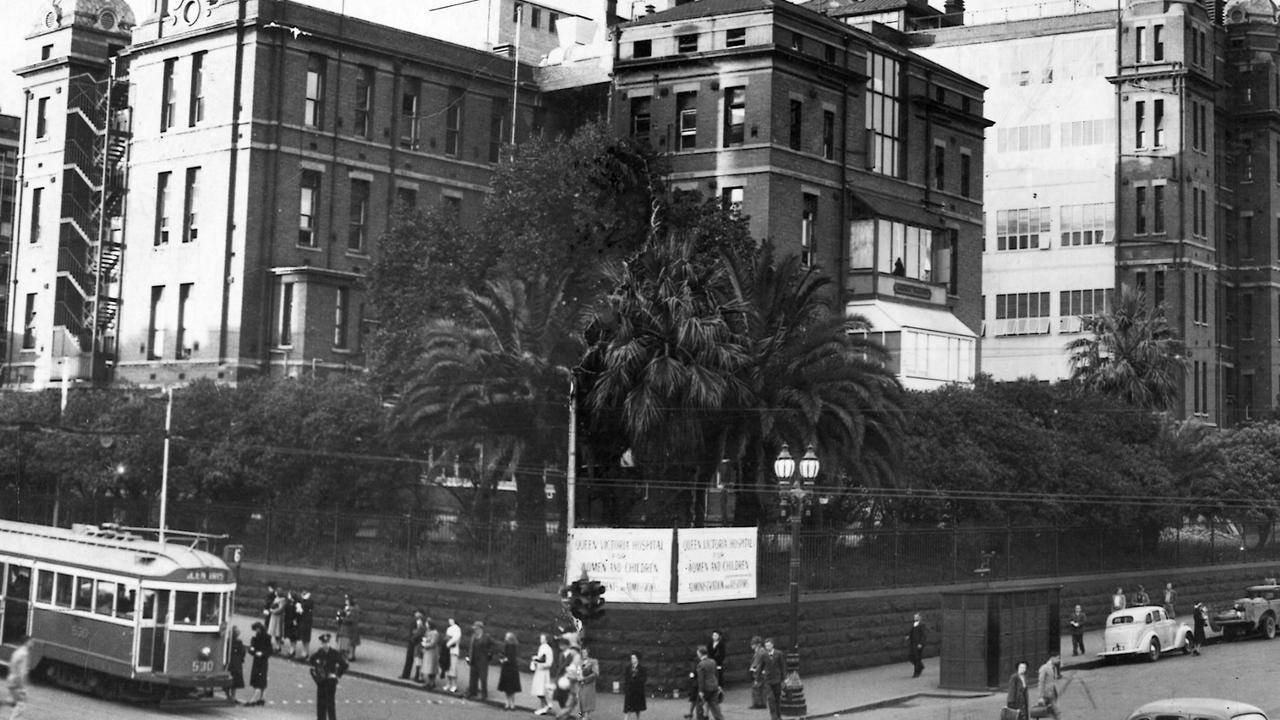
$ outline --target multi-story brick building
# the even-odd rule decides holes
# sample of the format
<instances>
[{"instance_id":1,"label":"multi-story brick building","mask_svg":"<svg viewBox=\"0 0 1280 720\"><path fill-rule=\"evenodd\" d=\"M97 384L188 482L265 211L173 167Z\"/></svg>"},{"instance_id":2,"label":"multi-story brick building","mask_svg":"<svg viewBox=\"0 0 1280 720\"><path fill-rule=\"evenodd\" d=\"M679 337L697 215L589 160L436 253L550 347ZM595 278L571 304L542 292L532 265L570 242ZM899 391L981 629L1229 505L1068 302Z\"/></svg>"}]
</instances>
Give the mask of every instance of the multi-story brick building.
<instances>
[{"instance_id":1,"label":"multi-story brick building","mask_svg":"<svg viewBox=\"0 0 1280 720\"><path fill-rule=\"evenodd\" d=\"M981 225L984 117L981 85L904 49L901 33L884 27L868 33L793 4L768 0L701 0L651 14L624 25L616 38L614 115L617 131L647 141L670 158L673 185L716 197L747 215L753 236L772 239L783 252L793 252L833 277L842 306L871 320L873 333L891 349L898 374L908 387L925 388L971 380L977 368L976 331L980 326Z\"/></svg>"},{"instance_id":2,"label":"multi-story brick building","mask_svg":"<svg viewBox=\"0 0 1280 720\"><path fill-rule=\"evenodd\" d=\"M18 116L0 115L0 277L7 279L0 291L0 318L8 318L10 295L10 286L7 280L10 274L11 250L16 207L17 183L17 161L19 153L21 124ZM5 352L8 339L6 335L0 335L0 356Z\"/></svg>"}]
</instances>

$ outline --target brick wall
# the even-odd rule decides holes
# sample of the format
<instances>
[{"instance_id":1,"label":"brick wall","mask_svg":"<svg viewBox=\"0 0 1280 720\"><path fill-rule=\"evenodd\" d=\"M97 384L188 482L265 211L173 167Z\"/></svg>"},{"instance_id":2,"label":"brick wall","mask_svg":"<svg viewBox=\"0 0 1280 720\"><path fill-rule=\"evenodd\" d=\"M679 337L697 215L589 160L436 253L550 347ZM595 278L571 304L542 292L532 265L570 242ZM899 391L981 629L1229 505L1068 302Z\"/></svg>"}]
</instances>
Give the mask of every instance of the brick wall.
<instances>
[{"instance_id":1,"label":"brick wall","mask_svg":"<svg viewBox=\"0 0 1280 720\"><path fill-rule=\"evenodd\" d=\"M553 631L562 617L555 593L451 585L312 570L297 570L255 565L242 568L238 605L242 611L260 612L266 581L273 578L287 588L310 589L316 602L316 627L329 627L346 591L357 596L363 613L362 634L401 643L407 620L415 608L423 608L436 621L452 616L467 630L474 620L483 620L491 633L517 632L523 652L533 653L538 632ZM790 606L785 596L749 600L665 606L612 605L599 625L589 630L589 643L600 660L606 688L619 678L629 652L640 651L648 668L654 692L666 694L683 687L684 678L692 665L695 645L704 642L711 629L720 629L728 641L727 682L740 683L746 680L751 635L773 636L781 649L789 646ZM940 592L967 587L954 585L869 592L817 594L801 598L799 620L804 674L820 674L893 663L906 663L906 635L913 612L922 612L931 630L925 656L939 654ZM1245 587L1280 572L1274 565L1246 564L1115 575L1061 577L1063 614L1081 603L1095 628L1101 624L1109 611L1111 594L1118 584L1130 593L1142 582L1157 603L1165 582L1173 582L1179 593L1177 612L1185 617L1194 601L1218 606L1236 599ZM1043 585L1044 579L997 584L1003 587Z\"/></svg>"}]
</instances>

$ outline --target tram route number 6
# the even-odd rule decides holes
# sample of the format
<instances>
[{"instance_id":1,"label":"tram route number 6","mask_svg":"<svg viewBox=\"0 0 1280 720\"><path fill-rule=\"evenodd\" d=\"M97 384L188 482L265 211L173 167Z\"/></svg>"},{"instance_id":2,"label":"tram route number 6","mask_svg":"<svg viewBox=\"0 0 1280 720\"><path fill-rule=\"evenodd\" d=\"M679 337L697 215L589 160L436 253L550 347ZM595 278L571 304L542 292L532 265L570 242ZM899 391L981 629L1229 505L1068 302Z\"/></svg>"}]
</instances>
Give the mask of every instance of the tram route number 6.
<instances>
[{"instance_id":1,"label":"tram route number 6","mask_svg":"<svg viewBox=\"0 0 1280 720\"><path fill-rule=\"evenodd\" d=\"M223 560L230 565L236 566L240 566L243 560L244 550L244 546L240 544L226 545L223 550Z\"/></svg>"}]
</instances>

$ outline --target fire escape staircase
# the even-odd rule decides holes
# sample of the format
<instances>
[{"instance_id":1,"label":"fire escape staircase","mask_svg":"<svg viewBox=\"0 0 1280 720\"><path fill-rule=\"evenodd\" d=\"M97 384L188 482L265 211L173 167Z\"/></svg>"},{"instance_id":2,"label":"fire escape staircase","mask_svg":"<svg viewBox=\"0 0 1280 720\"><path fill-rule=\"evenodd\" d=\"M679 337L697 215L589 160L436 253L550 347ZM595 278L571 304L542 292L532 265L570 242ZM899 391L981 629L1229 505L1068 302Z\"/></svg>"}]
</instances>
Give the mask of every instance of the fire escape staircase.
<instances>
[{"instance_id":1,"label":"fire escape staircase","mask_svg":"<svg viewBox=\"0 0 1280 720\"><path fill-rule=\"evenodd\" d=\"M95 212L97 242L90 259L90 269L97 282L86 305L85 326L94 328L96 337L103 338L114 326L119 311L120 299L112 292L118 285L118 274L123 251L118 225L124 213L124 202L127 190L127 154L130 137L130 115L127 77L117 77L106 81L107 87L98 104L97 116L104 121L95 148L95 158L101 171L99 179L100 200Z\"/></svg>"}]
</instances>

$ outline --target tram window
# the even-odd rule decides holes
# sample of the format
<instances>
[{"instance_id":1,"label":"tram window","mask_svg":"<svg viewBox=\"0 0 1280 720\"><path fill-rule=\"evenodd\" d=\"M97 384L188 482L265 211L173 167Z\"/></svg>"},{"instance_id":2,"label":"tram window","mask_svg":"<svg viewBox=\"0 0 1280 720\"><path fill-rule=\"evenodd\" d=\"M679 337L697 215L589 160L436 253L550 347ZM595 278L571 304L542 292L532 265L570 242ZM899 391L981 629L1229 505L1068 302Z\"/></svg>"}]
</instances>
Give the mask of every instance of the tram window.
<instances>
[{"instance_id":1,"label":"tram window","mask_svg":"<svg viewBox=\"0 0 1280 720\"><path fill-rule=\"evenodd\" d=\"M174 624L181 625L192 625L196 624L199 594L191 591L177 591L175 594L173 620Z\"/></svg>"},{"instance_id":2,"label":"tram window","mask_svg":"<svg viewBox=\"0 0 1280 720\"><path fill-rule=\"evenodd\" d=\"M124 584L117 584L116 598L117 606L116 616L125 619L132 620L134 617L136 594L136 590L131 588L126 588Z\"/></svg>"},{"instance_id":3,"label":"tram window","mask_svg":"<svg viewBox=\"0 0 1280 720\"><path fill-rule=\"evenodd\" d=\"M73 595L74 577L63 573L57 573L55 592L55 605L60 607L71 608Z\"/></svg>"},{"instance_id":4,"label":"tram window","mask_svg":"<svg viewBox=\"0 0 1280 720\"><path fill-rule=\"evenodd\" d=\"M76 580L76 587L75 604L73 609L87 611L91 611L94 591L94 580L90 578L82 578L78 577Z\"/></svg>"},{"instance_id":5,"label":"tram window","mask_svg":"<svg viewBox=\"0 0 1280 720\"><path fill-rule=\"evenodd\" d=\"M142 619L147 620L154 619L156 607L156 590L143 588L142 593L142 598L143 602L142 611Z\"/></svg>"},{"instance_id":6,"label":"tram window","mask_svg":"<svg viewBox=\"0 0 1280 720\"><path fill-rule=\"evenodd\" d=\"M205 625L216 625L220 624L220 619L221 595L217 593L201 593L201 607L200 624Z\"/></svg>"},{"instance_id":7,"label":"tram window","mask_svg":"<svg viewBox=\"0 0 1280 720\"><path fill-rule=\"evenodd\" d=\"M30 597L31 573L31 568L18 566L10 564L9 569L9 580L6 595L11 598L18 599L25 599Z\"/></svg>"},{"instance_id":8,"label":"tram window","mask_svg":"<svg viewBox=\"0 0 1280 720\"><path fill-rule=\"evenodd\" d=\"M96 588L95 614L108 616L112 616L114 612L115 597L116 591L116 583L110 582L103 580L97 580Z\"/></svg>"},{"instance_id":9,"label":"tram window","mask_svg":"<svg viewBox=\"0 0 1280 720\"><path fill-rule=\"evenodd\" d=\"M36 601L42 603L49 604L53 603L55 572L47 570L40 570L38 574L37 587L37 596Z\"/></svg>"}]
</instances>

